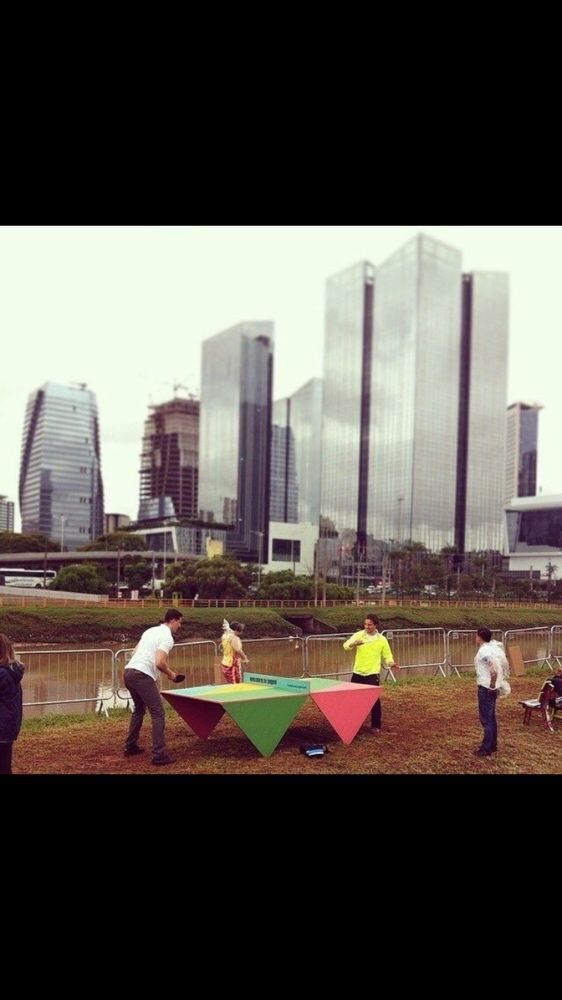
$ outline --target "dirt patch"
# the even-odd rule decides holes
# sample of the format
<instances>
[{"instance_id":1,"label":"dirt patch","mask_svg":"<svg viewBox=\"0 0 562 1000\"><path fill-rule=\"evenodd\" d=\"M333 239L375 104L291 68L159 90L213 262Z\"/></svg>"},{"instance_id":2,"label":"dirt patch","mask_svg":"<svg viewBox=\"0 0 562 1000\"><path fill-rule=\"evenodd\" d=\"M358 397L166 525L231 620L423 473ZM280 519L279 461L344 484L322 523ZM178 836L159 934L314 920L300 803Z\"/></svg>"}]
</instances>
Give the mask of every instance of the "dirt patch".
<instances>
[{"instance_id":1,"label":"dirt patch","mask_svg":"<svg viewBox=\"0 0 562 1000\"><path fill-rule=\"evenodd\" d=\"M174 757L174 764L155 768L150 762L150 721L145 720L139 741L145 752L135 757L123 758L123 746L130 715L124 711L113 712L109 719L97 716L70 723L51 719L38 727L37 722L25 723L13 752L14 774L467 774L562 774L562 721L555 721L553 734L544 729L536 712L529 726L522 725L523 711L517 700L536 696L542 681L536 677L513 678L511 696L498 702L499 753L488 758L474 758L471 751L480 744L482 732L478 719L475 679L435 680L425 684L386 685L383 697L383 730L379 736L372 733L367 722L349 747L342 743L314 704L308 700L270 758L263 758L232 720L225 715L207 741L197 738L173 711L167 710L166 734L169 753ZM327 743L329 751L324 757L309 759L300 752L300 745L313 742Z\"/></svg>"}]
</instances>

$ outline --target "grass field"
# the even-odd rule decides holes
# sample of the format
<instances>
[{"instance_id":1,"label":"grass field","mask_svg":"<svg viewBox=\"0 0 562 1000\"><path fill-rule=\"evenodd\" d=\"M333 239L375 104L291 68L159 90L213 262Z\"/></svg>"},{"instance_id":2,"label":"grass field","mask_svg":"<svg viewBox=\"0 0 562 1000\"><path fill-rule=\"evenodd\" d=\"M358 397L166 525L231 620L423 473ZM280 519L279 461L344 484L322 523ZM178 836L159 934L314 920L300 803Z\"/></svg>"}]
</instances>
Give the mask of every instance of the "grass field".
<instances>
[{"instance_id":1,"label":"grass field","mask_svg":"<svg viewBox=\"0 0 562 1000\"><path fill-rule=\"evenodd\" d=\"M548 671L535 671L522 678L511 678L512 695L498 701L499 753L488 758L475 758L471 751L480 744L482 732L478 719L474 675L451 679L407 679L385 686L383 694L383 733L374 735L366 724L349 747L341 743L318 709L308 700L270 758L263 759L239 728L225 715L207 741L199 740L173 711L167 708L166 725L168 749L175 762L167 767L153 767L150 762L150 720L145 718L140 743L146 752L136 757L123 758L122 749L130 716L126 710L113 710L109 719L98 716L49 716L25 721L13 754L13 774L206 774L306 775L311 774L361 775L440 774L562 774L562 719L554 721L554 734L544 729L536 712L529 726L522 725L523 711L517 700L536 696ZM301 743L326 742L330 752L323 757L308 759L300 751Z\"/></svg>"}]
</instances>

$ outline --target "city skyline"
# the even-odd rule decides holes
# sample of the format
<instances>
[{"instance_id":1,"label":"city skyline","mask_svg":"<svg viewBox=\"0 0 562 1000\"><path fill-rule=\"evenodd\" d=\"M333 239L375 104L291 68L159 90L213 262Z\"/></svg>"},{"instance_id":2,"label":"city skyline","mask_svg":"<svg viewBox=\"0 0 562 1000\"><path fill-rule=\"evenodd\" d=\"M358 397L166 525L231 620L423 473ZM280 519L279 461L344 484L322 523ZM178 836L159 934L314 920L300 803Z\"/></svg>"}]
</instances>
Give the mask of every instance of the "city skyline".
<instances>
[{"instance_id":1,"label":"city skyline","mask_svg":"<svg viewBox=\"0 0 562 1000\"><path fill-rule=\"evenodd\" d=\"M325 283L330 276L365 259L378 266L415 234L422 232L461 251L463 271L501 271L510 274L510 328L507 403L521 400L543 404L539 431L537 488L546 494L562 493L557 434L562 417L562 404L557 383L558 342L562 319L562 305L557 294L556 273L562 249L562 227L3 227L0 231L0 315L6 354L0 375L0 418L3 427L1 492L16 504L16 530L21 526L18 499L19 456L27 396L45 382L85 382L98 398L106 510L136 516L142 437L150 403L160 404L174 397L174 385L184 385L200 394L201 341L240 322L270 320L275 324L274 400L292 395L311 378L322 377Z\"/></svg>"}]
</instances>

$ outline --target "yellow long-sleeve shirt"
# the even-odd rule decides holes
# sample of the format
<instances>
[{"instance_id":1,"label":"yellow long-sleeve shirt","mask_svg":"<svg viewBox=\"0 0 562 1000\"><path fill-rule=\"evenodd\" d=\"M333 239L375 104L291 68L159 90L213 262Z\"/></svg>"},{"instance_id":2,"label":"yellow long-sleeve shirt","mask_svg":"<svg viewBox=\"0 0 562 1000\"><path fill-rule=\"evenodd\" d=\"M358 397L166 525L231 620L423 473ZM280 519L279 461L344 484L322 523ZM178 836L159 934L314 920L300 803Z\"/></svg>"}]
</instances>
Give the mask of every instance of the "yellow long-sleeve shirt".
<instances>
[{"instance_id":1,"label":"yellow long-sleeve shirt","mask_svg":"<svg viewBox=\"0 0 562 1000\"><path fill-rule=\"evenodd\" d=\"M356 647L356 651L353 672L366 676L380 673L381 665L394 666L393 656L387 639L377 631L371 634L364 630L360 630L352 635L349 639L344 642L343 646L345 650L353 649L358 641L363 644Z\"/></svg>"}]
</instances>

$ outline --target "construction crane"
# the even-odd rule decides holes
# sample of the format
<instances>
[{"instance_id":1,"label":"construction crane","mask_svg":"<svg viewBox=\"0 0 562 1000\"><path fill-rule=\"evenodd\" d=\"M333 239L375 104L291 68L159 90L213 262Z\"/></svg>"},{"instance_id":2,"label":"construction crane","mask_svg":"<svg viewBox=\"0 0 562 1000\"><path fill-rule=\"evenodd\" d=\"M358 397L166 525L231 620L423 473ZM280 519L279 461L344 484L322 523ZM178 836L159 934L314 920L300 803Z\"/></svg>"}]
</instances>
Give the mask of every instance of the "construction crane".
<instances>
[{"instance_id":1,"label":"construction crane","mask_svg":"<svg viewBox=\"0 0 562 1000\"><path fill-rule=\"evenodd\" d=\"M191 387L186 385L182 383L173 383L172 386L175 397L179 389L184 389L188 394L188 399L197 399L196 394Z\"/></svg>"}]
</instances>

